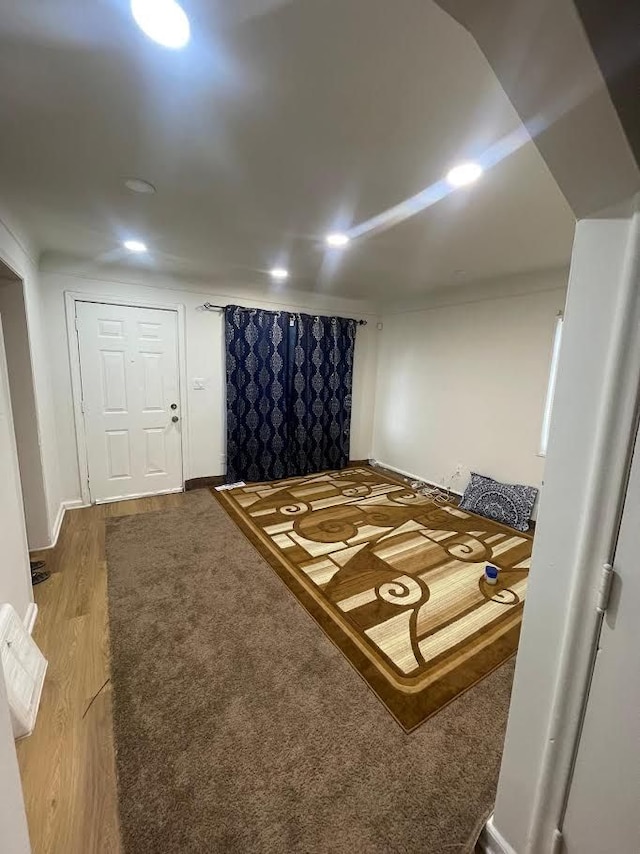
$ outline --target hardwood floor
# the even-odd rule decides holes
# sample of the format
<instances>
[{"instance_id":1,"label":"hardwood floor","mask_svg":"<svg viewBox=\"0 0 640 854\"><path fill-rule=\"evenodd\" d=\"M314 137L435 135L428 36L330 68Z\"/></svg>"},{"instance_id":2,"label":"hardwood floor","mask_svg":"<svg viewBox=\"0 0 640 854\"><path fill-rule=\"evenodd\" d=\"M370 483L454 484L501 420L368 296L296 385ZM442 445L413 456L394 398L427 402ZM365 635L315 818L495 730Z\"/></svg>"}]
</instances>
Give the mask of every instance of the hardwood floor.
<instances>
[{"instance_id":1,"label":"hardwood floor","mask_svg":"<svg viewBox=\"0 0 640 854\"><path fill-rule=\"evenodd\" d=\"M67 511L56 548L32 554L32 559L45 559L52 576L34 589L39 610L33 636L49 662L36 729L32 735L18 744L18 756L22 779L33 854L120 854L112 717L112 699L109 678L109 646L105 549L105 518L149 512L180 505L184 495L175 494L120 502Z\"/></svg>"}]
</instances>

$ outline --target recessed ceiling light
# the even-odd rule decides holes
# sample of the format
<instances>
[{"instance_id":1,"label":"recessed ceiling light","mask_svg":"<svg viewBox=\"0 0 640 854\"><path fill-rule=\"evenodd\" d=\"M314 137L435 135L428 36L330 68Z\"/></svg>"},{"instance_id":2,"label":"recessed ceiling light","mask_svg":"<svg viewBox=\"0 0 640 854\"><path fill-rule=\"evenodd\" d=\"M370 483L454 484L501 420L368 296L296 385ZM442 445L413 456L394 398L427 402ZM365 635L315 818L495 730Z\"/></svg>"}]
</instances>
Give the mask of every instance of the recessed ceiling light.
<instances>
[{"instance_id":1,"label":"recessed ceiling light","mask_svg":"<svg viewBox=\"0 0 640 854\"><path fill-rule=\"evenodd\" d=\"M147 252L147 248L146 244L140 241L136 240L127 240L123 242L123 247L128 251L134 253L142 253Z\"/></svg>"},{"instance_id":2,"label":"recessed ceiling light","mask_svg":"<svg viewBox=\"0 0 640 854\"><path fill-rule=\"evenodd\" d=\"M190 27L189 20L184 10L176 0L131 0L131 11L135 21L145 34L150 38L163 46L174 49L183 48L190 40Z\"/></svg>"},{"instance_id":3,"label":"recessed ceiling light","mask_svg":"<svg viewBox=\"0 0 640 854\"><path fill-rule=\"evenodd\" d=\"M340 248L345 246L351 241L348 235L344 233L334 232L336 233L331 233L326 236L326 244L333 248Z\"/></svg>"},{"instance_id":4,"label":"recessed ceiling light","mask_svg":"<svg viewBox=\"0 0 640 854\"><path fill-rule=\"evenodd\" d=\"M125 186L130 190L137 193L146 194L156 194L156 187L149 182L138 178L127 178L124 182Z\"/></svg>"},{"instance_id":5,"label":"recessed ceiling light","mask_svg":"<svg viewBox=\"0 0 640 854\"><path fill-rule=\"evenodd\" d=\"M278 281L283 281L287 279L289 275L288 271L284 268L279 267L275 267L270 270L270 274L272 278Z\"/></svg>"},{"instance_id":6,"label":"recessed ceiling light","mask_svg":"<svg viewBox=\"0 0 640 854\"><path fill-rule=\"evenodd\" d=\"M470 184L477 180L483 172L482 168L479 164L472 162L465 162L454 167L447 173L446 180L453 187L458 187Z\"/></svg>"}]
</instances>

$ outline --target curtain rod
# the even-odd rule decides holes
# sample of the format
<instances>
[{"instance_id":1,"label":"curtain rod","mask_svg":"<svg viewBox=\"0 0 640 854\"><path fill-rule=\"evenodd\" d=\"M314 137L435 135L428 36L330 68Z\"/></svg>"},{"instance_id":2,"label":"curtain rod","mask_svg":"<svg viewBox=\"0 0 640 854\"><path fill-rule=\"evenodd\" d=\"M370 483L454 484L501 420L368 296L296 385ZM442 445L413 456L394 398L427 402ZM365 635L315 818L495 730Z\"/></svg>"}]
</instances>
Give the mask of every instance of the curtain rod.
<instances>
[{"instance_id":1,"label":"curtain rod","mask_svg":"<svg viewBox=\"0 0 640 854\"><path fill-rule=\"evenodd\" d=\"M209 302L205 302L204 304L197 307L203 310L210 311L224 311L227 306L217 305L213 304ZM368 321L363 319L354 319L359 326L367 325ZM300 312L290 312L295 314Z\"/></svg>"}]
</instances>

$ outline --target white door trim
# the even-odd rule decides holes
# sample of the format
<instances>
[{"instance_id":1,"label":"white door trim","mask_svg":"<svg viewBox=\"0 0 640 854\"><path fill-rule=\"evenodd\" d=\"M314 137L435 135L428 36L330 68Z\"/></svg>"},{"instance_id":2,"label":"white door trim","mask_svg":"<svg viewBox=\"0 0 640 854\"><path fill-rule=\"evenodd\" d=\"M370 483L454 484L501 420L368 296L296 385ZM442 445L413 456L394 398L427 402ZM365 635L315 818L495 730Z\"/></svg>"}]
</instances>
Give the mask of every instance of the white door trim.
<instances>
[{"instance_id":1,"label":"white door trim","mask_svg":"<svg viewBox=\"0 0 640 854\"><path fill-rule=\"evenodd\" d=\"M79 344L76 326L76 303L81 302L175 311L177 315L178 371L180 390L180 404L182 424L181 437L182 467L182 489L188 474L189 426L187 399L185 304L129 299L125 297L102 296L73 291L65 291L64 296L71 378L74 419L76 434L77 456L80 478L81 497L84 504L92 504L89 486L89 474L85 425L81 404L82 396Z\"/></svg>"}]
</instances>

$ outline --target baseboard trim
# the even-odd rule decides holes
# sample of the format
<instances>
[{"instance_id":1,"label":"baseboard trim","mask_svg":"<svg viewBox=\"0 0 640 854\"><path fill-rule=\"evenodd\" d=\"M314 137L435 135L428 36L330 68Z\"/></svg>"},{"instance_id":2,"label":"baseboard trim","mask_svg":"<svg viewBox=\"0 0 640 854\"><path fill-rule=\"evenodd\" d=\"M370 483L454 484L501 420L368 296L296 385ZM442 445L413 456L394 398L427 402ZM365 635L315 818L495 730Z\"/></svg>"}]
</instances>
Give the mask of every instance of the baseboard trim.
<instances>
[{"instance_id":1,"label":"baseboard trim","mask_svg":"<svg viewBox=\"0 0 640 854\"><path fill-rule=\"evenodd\" d=\"M30 545L29 552L35 552L44 551L55 547L57 543L64 519L67 510L91 506L86 504L80 499L74 499L61 502L57 512L51 536L51 541L45 545L38 545L34 546Z\"/></svg>"},{"instance_id":2,"label":"baseboard trim","mask_svg":"<svg viewBox=\"0 0 640 854\"><path fill-rule=\"evenodd\" d=\"M35 624L38 612L38 606L34 601L28 605L24 618L23 622L27 631L28 631L31 636Z\"/></svg>"},{"instance_id":3,"label":"baseboard trim","mask_svg":"<svg viewBox=\"0 0 640 854\"><path fill-rule=\"evenodd\" d=\"M485 854L518 854L515 850L504 838L495 826L493 813L487 821L482 831L478 840L477 847Z\"/></svg>"},{"instance_id":4,"label":"baseboard trim","mask_svg":"<svg viewBox=\"0 0 640 854\"><path fill-rule=\"evenodd\" d=\"M51 547L55 546L57 542L67 508L63 501L59 506L55 521L54 520L53 530L51 536Z\"/></svg>"},{"instance_id":5,"label":"baseboard trim","mask_svg":"<svg viewBox=\"0 0 640 854\"><path fill-rule=\"evenodd\" d=\"M380 460L375 460L378 466L389 470L412 480L419 480L431 486L437 487L445 492L461 497L462 493L444 486L445 485L427 479L422 476L406 471Z\"/></svg>"},{"instance_id":6,"label":"baseboard trim","mask_svg":"<svg viewBox=\"0 0 640 854\"><path fill-rule=\"evenodd\" d=\"M192 478L185 480L184 487L185 491L191 491L197 489L215 487L224 484L226 477L225 475L220 475L216 476L207 476Z\"/></svg>"}]
</instances>

